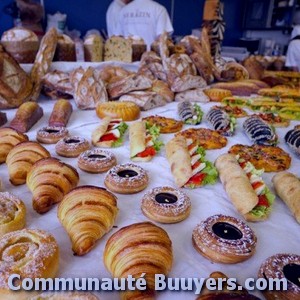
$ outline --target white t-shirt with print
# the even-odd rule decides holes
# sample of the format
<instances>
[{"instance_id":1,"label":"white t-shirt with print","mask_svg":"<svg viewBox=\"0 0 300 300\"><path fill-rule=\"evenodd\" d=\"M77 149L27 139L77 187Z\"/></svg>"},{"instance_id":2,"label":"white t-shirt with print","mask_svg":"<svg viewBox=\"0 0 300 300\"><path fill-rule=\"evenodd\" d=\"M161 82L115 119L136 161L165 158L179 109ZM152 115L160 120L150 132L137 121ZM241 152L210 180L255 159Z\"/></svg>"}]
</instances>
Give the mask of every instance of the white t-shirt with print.
<instances>
[{"instance_id":1,"label":"white t-shirt with print","mask_svg":"<svg viewBox=\"0 0 300 300\"><path fill-rule=\"evenodd\" d=\"M165 7L154 1L150 0L135 0L123 8L120 13L119 34L120 34L126 37L132 35L139 36L143 38L149 49L152 42L160 35L165 31L169 33L173 33L173 27L171 23L170 18L167 11Z\"/></svg>"},{"instance_id":2,"label":"white t-shirt with print","mask_svg":"<svg viewBox=\"0 0 300 300\"><path fill-rule=\"evenodd\" d=\"M122 1L120 0L114 0L109 6L107 11L106 14L106 18L107 32L109 37L113 36L118 34L119 18L119 14L121 10L125 5L126 4Z\"/></svg>"},{"instance_id":3,"label":"white t-shirt with print","mask_svg":"<svg viewBox=\"0 0 300 300\"><path fill-rule=\"evenodd\" d=\"M300 40L296 39L291 41L288 47L288 49L286 57L286 61L285 65L288 67L297 67L299 72L300 70Z\"/></svg>"}]
</instances>

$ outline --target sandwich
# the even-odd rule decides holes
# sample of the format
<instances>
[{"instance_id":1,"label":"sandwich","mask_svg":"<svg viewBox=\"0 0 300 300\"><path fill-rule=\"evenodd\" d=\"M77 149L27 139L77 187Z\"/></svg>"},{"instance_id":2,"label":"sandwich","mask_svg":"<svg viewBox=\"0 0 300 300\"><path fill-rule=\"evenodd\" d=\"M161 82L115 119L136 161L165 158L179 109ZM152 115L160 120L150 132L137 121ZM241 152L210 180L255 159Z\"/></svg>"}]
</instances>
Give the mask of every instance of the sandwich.
<instances>
[{"instance_id":1,"label":"sandwich","mask_svg":"<svg viewBox=\"0 0 300 300\"><path fill-rule=\"evenodd\" d=\"M111 148L116 147L123 145L125 133L128 127L128 125L120 119L113 119L110 117L105 117L102 121L101 125L96 128L93 132L92 135L92 142L94 146L99 147Z\"/></svg>"},{"instance_id":2,"label":"sandwich","mask_svg":"<svg viewBox=\"0 0 300 300\"><path fill-rule=\"evenodd\" d=\"M224 186L225 190L233 204L241 215L248 221L256 222L267 219L271 211L271 207L276 197L271 192L262 179L263 170L258 170L249 162L244 159L240 158L231 154L223 154L216 160L215 165L219 173L220 179Z\"/></svg>"},{"instance_id":3,"label":"sandwich","mask_svg":"<svg viewBox=\"0 0 300 300\"><path fill-rule=\"evenodd\" d=\"M216 183L218 176L217 171L213 164L205 159L205 150L201 147L197 146L199 145L191 139L187 139L181 136L177 136L169 141L166 146L166 153L168 161L170 165L173 176L178 187L195 188L208 184L212 184Z\"/></svg>"},{"instance_id":4,"label":"sandwich","mask_svg":"<svg viewBox=\"0 0 300 300\"><path fill-rule=\"evenodd\" d=\"M243 107L247 106L248 100L245 98L240 97L236 96L231 96L233 97L229 97L223 98L222 103L222 104L234 107Z\"/></svg>"},{"instance_id":5,"label":"sandwich","mask_svg":"<svg viewBox=\"0 0 300 300\"><path fill-rule=\"evenodd\" d=\"M163 143L158 138L160 135L160 129L155 125L151 125L147 122L143 121L139 121L130 125L129 131L130 145L130 157L132 161L145 162L149 161L153 158L163 145Z\"/></svg>"},{"instance_id":6,"label":"sandwich","mask_svg":"<svg viewBox=\"0 0 300 300\"><path fill-rule=\"evenodd\" d=\"M300 120L300 107L288 106L281 109L280 109L278 113L280 117L284 119L295 120Z\"/></svg>"}]
</instances>

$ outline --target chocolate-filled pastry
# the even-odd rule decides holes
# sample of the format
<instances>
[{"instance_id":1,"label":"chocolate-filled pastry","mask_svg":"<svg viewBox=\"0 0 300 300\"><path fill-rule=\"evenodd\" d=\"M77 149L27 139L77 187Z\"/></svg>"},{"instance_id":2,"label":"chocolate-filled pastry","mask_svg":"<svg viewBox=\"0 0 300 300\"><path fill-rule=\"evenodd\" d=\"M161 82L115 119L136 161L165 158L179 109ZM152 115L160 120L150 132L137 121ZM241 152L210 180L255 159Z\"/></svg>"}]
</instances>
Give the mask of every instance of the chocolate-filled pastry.
<instances>
[{"instance_id":1,"label":"chocolate-filled pastry","mask_svg":"<svg viewBox=\"0 0 300 300\"><path fill-rule=\"evenodd\" d=\"M36 137L37 141L41 143L48 144L55 144L60 140L68 136L69 134L68 130L64 127L59 127L47 126L38 130Z\"/></svg>"},{"instance_id":2,"label":"chocolate-filled pastry","mask_svg":"<svg viewBox=\"0 0 300 300\"><path fill-rule=\"evenodd\" d=\"M28 141L28 139L27 135L21 133L14 129L10 128L0 128L0 164L5 162L7 156L11 149L16 145L24 141Z\"/></svg>"},{"instance_id":3,"label":"chocolate-filled pastry","mask_svg":"<svg viewBox=\"0 0 300 300\"><path fill-rule=\"evenodd\" d=\"M77 136L67 136L59 141L56 145L55 148L56 153L61 156L66 157L77 157L83 152L90 149L90 145L88 141L84 138Z\"/></svg>"},{"instance_id":4,"label":"chocolate-filled pastry","mask_svg":"<svg viewBox=\"0 0 300 300\"><path fill-rule=\"evenodd\" d=\"M178 113L181 119L185 124L194 125L200 124L202 120L203 114L203 112L198 104L193 104L189 101L182 101L184 102L179 102L177 107Z\"/></svg>"},{"instance_id":5,"label":"chocolate-filled pastry","mask_svg":"<svg viewBox=\"0 0 300 300\"><path fill-rule=\"evenodd\" d=\"M298 155L300 155L300 127L298 127L296 126L295 128L287 132L284 138L286 143L293 151L294 152Z\"/></svg>"},{"instance_id":6,"label":"chocolate-filled pastry","mask_svg":"<svg viewBox=\"0 0 300 300\"><path fill-rule=\"evenodd\" d=\"M256 116L251 116L244 121L243 126L244 129L246 134L249 138L250 140L256 144L263 145L276 145L278 141L278 138L271 126L260 118Z\"/></svg>"},{"instance_id":7,"label":"chocolate-filled pastry","mask_svg":"<svg viewBox=\"0 0 300 300\"><path fill-rule=\"evenodd\" d=\"M6 113L0 112L0 126L4 125L7 121L7 118Z\"/></svg>"},{"instance_id":8,"label":"chocolate-filled pastry","mask_svg":"<svg viewBox=\"0 0 300 300\"><path fill-rule=\"evenodd\" d=\"M225 136L232 136L235 130L236 124L236 119L224 111L215 107L214 107L209 110L209 111L206 116L207 121L211 124L214 130Z\"/></svg>"},{"instance_id":9,"label":"chocolate-filled pastry","mask_svg":"<svg viewBox=\"0 0 300 300\"><path fill-rule=\"evenodd\" d=\"M300 256L295 254L277 254L268 258L261 266L258 273L258 278L263 278L267 280L274 279L287 279L287 290L285 291L281 290L271 291L267 288L263 293L267 300L274 300L278 299L283 300L300 300L300 280L299 282L300 274Z\"/></svg>"},{"instance_id":10,"label":"chocolate-filled pastry","mask_svg":"<svg viewBox=\"0 0 300 300\"><path fill-rule=\"evenodd\" d=\"M42 117L43 115L43 109L37 103L33 102L26 102L21 105L18 109L13 119L10 124L10 127L22 133L28 132Z\"/></svg>"},{"instance_id":11,"label":"chocolate-filled pastry","mask_svg":"<svg viewBox=\"0 0 300 300\"><path fill-rule=\"evenodd\" d=\"M92 150L88 150L80 154L79 158L78 159L78 166L80 169L89 173L101 173L106 172L118 163L117 162L115 155L111 152L99 149L94 149Z\"/></svg>"},{"instance_id":12,"label":"chocolate-filled pastry","mask_svg":"<svg viewBox=\"0 0 300 300\"><path fill-rule=\"evenodd\" d=\"M233 217L222 215L214 215L202 222L194 229L192 237L193 244L195 248L201 255L214 262L232 264L241 262L247 260L254 254L257 240L256 235L248 225L239 219Z\"/></svg>"},{"instance_id":13,"label":"chocolate-filled pastry","mask_svg":"<svg viewBox=\"0 0 300 300\"><path fill-rule=\"evenodd\" d=\"M190 213L191 209L191 202L188 196L179 190L175 189L171 187L157 187L147 192L144 196L142 200L141 209L144 215L149 218L157 222L164 223L176 223L182 221L188 217Z\"/></svg>"},{"instance_id":14,"label":"chocolate-filled pastry","mask_svg":"<svg viewBox=\"0 0 300 300\"><path fill-rule=\"evenodd\" d=\"M132 194L137 193L145 189L148 185L149 179L147 173L144 169L134 164L128 163L124 164L118 165L109 170L107 174L104 182L106 187L113 192L124 194Z\"/></svg>"},{"instance_id":15,"label":"chocolate-filled pastry","mask_svg":"<svg viewBox=\"0 0 300 300\"><path fill-rule=\"evenodd\" d=\"M48 122L49 126L62 127L66 127L72 113L73 109L71 103L67 100L61 99L56 102L54 106Z\"/></svg>"},{"instance_id":16,"label":"chocolate-filled pastry","mask_svg":"<svg viewBox=\"0 0 300 300\"><path fill-rule=\"evenodd\" d=\"M26 178L29 171L34 163L40 159L47 158L51 156L49 152L42 146L36 142L27 141L18 144L10 151L6 159L6 163L8 168L10 182L14 185L21 185L26 183Z\"/></svg>"}]
</instances>

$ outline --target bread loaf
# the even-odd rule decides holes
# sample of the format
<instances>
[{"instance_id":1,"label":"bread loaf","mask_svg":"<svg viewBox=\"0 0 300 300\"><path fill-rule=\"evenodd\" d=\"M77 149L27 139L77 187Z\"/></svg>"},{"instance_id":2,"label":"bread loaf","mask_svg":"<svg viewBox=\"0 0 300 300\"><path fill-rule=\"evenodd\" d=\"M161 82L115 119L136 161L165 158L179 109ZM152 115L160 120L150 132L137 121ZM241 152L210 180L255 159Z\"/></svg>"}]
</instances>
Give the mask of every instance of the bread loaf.
<instances>
[{"instance_id":1,"label":"bread loaf","mask_svg":"<svg viewBox=\"0 0 300 300\"><path fill-rule=\"evenodd\" d=\"M102 37L96 34L91 34L86 37L84 41L84 55L85 61L96 62L104 61L103 60L103 50L104 44L103 46L103 41Z\"/></svg>"},{"instance_id":2,"label":"bread loaf","mask_svg":"<svg viewBox=\"0 0 300 300\"><path fill-rule=\"evenodd\" d=\"M76 55L75 44L73 40L68 36L64 34L58 36L57 45L53 61L76 61Z\"/></svg>"},{"instance_id":3,"label":"bread loaf","mask_svg":"<svg viewBox=\"0 0 300 300\"><path fill-rule=\"evenodd\" d=\"M129 63L132 62L133 51L132 48L132 43L130 40L120 36L113 36L107 40L105 44L104 61L120 61Z\"/></svg>"}]
</instances>

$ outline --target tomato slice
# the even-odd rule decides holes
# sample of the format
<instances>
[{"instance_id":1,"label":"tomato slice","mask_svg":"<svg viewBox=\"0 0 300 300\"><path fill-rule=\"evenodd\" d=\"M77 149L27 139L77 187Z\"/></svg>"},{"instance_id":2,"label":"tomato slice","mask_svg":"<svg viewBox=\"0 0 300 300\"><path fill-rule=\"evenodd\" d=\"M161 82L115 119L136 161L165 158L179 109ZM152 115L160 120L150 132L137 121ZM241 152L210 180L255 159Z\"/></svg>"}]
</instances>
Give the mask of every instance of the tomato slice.
<instances>
[{"instance_id":1,"label":"tomato slice","mask_svg":"<svg viewBox=\"0 0 300 300\"><path fill-rule=\"evenodd\" d=\"M201 163L201 161L198 161L192 166L192 170L196 169Z\"/></svg>"},{"instance_id":2,"label":"tomato slice","mask_svg":"<svg viewBox=\"0 0 300 300\"><path fill-rule=\"evenodd\" d=\"M268 200L265 195L260 195L259 197L259 201L257 205L259 206L263 206L268 207L270 206Z\"/></svg>"},{"instance_id":3,"label":"tomato slice","mask_svg":"<svg viewBox=\"0 0 300 300\"><path fill-rule=\"evenodd\" d=\"M139 153L135 156L140 157L154 156L156 153L156 149L155 151L154 147L150 146L151 147L148 147L143 151Z\"/></svg>"},{"instance_id":4,"label":"tomato slice","mask_svg":"<svg viewBox=\"0 0 300 300\"><path fill-rule=\"evenodd\" d=\"M265 184L262 182L258 182L260 181L252 183L252 186L254 190L255 190L261 186Z\"/></svg>"},{"instance_id":5,"label":"tomato slice","mask_svg":"<svg viewBox=\"0 0 300 300\"><path fill-rule=\"evenodd\" d=\"M239 163L242 169L244 169L245 165L246 167L246 162L241 162Z\"/></svg>"},{"instance_id":6,"label":"tomato slice","mask_svg":"<svg viewBox=\"0 0 300 300\"><path fill-rule=\"evenodd\" d=\"M104 141L115 141L119 139L113 134L111 133L108 134L106 134L101 137L99 141L101 142Z\"/></svg>"},{"instance_id":7,"label":"tomato slice","mask_svg":"<svg viewBox=\"0 0 300 300\"><path fill-rule=\"evenodd\" d=\"M188 182L187 181L186 185L191 184L200 185L204 179L206 175L206 173L198 173L196 174L190 178Z\"/></svg>"}]
</instances>

